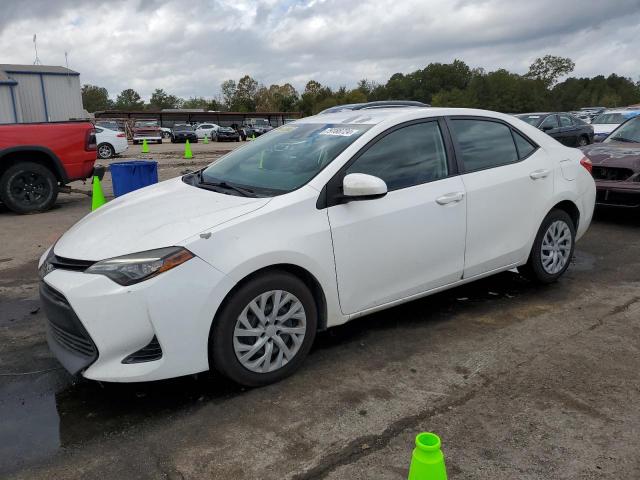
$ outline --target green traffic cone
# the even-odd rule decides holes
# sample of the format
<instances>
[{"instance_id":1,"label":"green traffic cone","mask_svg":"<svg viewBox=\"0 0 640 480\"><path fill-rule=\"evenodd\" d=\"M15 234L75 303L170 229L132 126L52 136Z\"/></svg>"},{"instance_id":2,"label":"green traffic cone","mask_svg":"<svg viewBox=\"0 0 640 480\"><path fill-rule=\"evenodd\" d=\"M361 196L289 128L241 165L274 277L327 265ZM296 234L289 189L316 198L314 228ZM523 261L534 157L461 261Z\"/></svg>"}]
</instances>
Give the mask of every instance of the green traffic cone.
<instances>
[{"instance_id":1,"label":"green traffic cone","mask_svg":"<svg viewBox=\"0 0 640 480\"><path fill-rule=\"evenodd\" d=\"M252 134L251 140L255 140L256 136L255 138L255 134Z\"/></svg>"},{"instance_id":2,"label":"green traffic cone","mask_svg":"<svg viewBox=\"0 0 640 480\"><path fill-rule=\"evenodd\" d=\"M193 157L189 140L187 138L185 145L184 158L187 159L192 159Z\"/></svg>"},{"instance_id":3,"label":"green traffic cone","mask_svg":"<svg viewBox=\"0 0 640 480\"><path fill-rule=\"evenodd\" d=\"M445 468L444 456L441 450L441 442L439 437L433 433L424 432L417 435L415 442L416 447L413 451L408 480L447 480L446 467Z\"/></svg>"},{"instance_id":4,"label":"green traffic cone","mask_svg":"<svg viewBox=\"0 0 640 480\"><path fill-rule=\"evenodd\" d=\"M106 204L106 200L101 186L100 180L98 176L93 176L92 202L92 206L91 210L93 211L105 204Z\"/></svg>"},{"instance_id":5,"label":"green traffic cone","mask_svg":"<svg viewBox=\"0 0 640 480\"><path fill-rule=\"evenodd\" d=\"M204 140L204 144L208 144L209 142L208 134L207 136L205 133Z\"/></svg>"},{"instance_id":6,"label":"green traffic cone","mask_svg":"<svg viewBox=\"0 0 640 480\"><path fill-rule=\"evenodd\" d=\"M149 153L149 148L146 139L143 139L142 150L141 148L141 153Z\"/></svg>"}]
</instances>

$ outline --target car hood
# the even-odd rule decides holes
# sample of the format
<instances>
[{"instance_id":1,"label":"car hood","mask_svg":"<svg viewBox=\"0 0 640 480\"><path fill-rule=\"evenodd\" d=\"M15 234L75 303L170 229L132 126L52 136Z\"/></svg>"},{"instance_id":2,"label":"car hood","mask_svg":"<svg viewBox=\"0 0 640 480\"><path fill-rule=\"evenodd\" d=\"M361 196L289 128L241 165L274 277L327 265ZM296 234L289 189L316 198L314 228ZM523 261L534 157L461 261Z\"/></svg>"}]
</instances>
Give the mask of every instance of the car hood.
<instances>
[{"instance_id":1,"label":"car hood","mask_svg":"<svg viewBox=\"0 0 640 480\"><path fill-rule=\"evenodd\" d=\"M636 143L618 142L609 142L605 143L595 144L580 148L595 166L599 165L611 167L619 167L630 168L637 172L640 171L640 144Z\"/></svg>"},{"instance_id":2,"label":"car hood","mask_svg":"<svg viewBox=\"0 0 640 480\"><path fill-rule=\"evenodd\" d=\"M591 124L594 130L595 135L596 134L601 134L606 133L606 134L610 133L614 130L620 125L618 124Z\"/></svg>"},{"instance_id":3,"label":"car hood","mask_svg":"<svg viewBox=\"0 0 640 480\"><path fill-rule=\"evenodd\" d=\"M56 243L54 253L59 256L74 259L95 261L132 253L179 244L182 240L262 207L269 202L270 198L252 198L223 194L195 187L184 183L181 178L176 178L141 189L113 200L86 216L67 231Z\"/></svg>"}]
</instances>

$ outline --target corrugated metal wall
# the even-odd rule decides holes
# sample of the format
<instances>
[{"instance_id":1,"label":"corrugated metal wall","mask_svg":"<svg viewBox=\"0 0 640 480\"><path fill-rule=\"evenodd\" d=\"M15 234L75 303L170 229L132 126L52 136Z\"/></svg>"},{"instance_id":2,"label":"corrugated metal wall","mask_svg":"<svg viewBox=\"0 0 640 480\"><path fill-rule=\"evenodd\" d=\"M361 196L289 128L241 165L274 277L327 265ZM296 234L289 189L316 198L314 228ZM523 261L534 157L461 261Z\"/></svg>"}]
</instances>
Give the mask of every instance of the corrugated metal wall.
<instances>
[{"instance_id":1,"label":"corrugated metal wall","mask_svg":"<svg viewBox=\"0 0 640 480\"><path fill-rule=\"evenodd\" d=\"M0 123L13 123L17 121L15 117L14 111L14 107L11 95L11 85L0 85Z\"/></svg>"},{"instance_id":2,"label":"corrugated metal wall","mask_svg":"<svg viewBox=\"0 0 640 480\"><path fill-rule=\"evenodd\" d=\"M42 87L39 74L28 74L12 73L8 75L19 83L14 87L14 91L19 98L22 112L23 122L42 122L47 121L42 92Z\"/></svg>"},{"instance_id":3,"label":"corrugated metal wall","mask_svg":"<svg viewBox=\"0 0 640 480\"><path fill-rule=\"evenodd\" d=\"M64 121L73 118L80 118L84 117L79 76L75 75L71 76L61 75L50 75L44 74L43 77L46 95L48 112L50 121Z\"/></svg>"}]
</instances>

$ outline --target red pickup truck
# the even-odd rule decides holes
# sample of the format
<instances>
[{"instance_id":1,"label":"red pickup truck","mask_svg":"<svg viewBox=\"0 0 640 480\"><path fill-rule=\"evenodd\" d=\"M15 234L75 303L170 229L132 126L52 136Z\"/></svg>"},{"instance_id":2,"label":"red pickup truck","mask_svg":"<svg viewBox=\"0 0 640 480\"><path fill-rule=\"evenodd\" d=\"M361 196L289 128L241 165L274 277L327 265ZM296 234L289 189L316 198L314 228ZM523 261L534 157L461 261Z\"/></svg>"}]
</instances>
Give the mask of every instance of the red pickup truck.
<instances>
[{"instance_id":1,"label":"red pickup truck","mask_svg":"<svg viewBox=\"0 0 640 480\"><path fill-rule=\"evenodd\" d=\"M96 156L96 140L94 127L90 122L63 122L12 124L0 125L0 202L13 211L21 214L47 210L55 203L60 188L69 182L88 178L93 175Z\"/></svg>"}]
</instances>

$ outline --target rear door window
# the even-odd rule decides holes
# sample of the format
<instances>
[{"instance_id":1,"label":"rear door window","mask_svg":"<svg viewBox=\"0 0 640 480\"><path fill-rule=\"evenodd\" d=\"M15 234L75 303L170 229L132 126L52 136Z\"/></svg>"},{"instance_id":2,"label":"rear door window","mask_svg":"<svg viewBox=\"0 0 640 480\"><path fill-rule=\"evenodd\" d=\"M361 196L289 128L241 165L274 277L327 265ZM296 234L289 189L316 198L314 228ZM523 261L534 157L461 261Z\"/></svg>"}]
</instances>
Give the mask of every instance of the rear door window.
<instances>
[{"instance_id":1,"label":"rear door window","mask_svg":"<svg viewBox=\"0 0 640 480\"><path fill-rule=\"evenodd\" d=\"M451 125L466 172L471 172L501 166L519 161L518 153L509 127L501 123L487 120L465 119L452 119Z\"/></svg>"},{"instance_id":2,"label":"rear door window","mask_svg":"<svg viewBox=\"0 0 640 480\"><path fill-rule=\"evenodd\" d=\"M559 115L561 128L562 127L571 127L573 126L573 122L572 120L569 116L565 115Z\"/></svg>"},{"instance_id":3,"label":"rear door window","mask_svg":"<svg viewBox=\"0 0 640 480\"><path fill-rule=\"evenodd\" d=\"M552 129L560 128L559 127L558 121L556 115L550 115L540 124L540 128L549 127Z\"/></svg>"}]
</instances>

